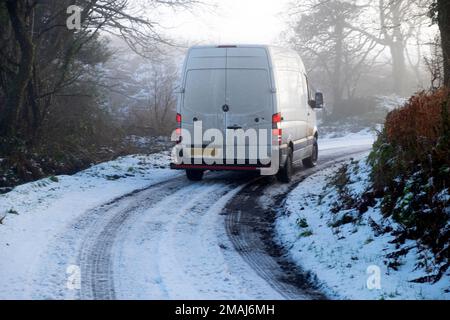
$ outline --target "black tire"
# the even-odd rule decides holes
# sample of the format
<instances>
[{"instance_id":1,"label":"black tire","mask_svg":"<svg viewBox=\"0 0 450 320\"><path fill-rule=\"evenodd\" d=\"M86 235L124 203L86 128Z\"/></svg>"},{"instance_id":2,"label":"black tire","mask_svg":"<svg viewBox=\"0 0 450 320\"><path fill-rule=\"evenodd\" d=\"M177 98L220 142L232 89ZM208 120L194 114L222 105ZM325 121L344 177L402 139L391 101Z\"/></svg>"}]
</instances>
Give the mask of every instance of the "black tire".
<instances>
[{"instance_id":1,"label":"black tire","mask_svg":"<svg viewBox=\"0 0 450 320\"><path fill-rule=\"evenodd\" d=\"M312 155L302 161L304 166L308 168L311 168L316 166L317 165L318 155L318 145L317 138L314 138L313 149Z\"/></svg>"},{"instance_id":2,"label":"black tire","mask_svg":"<svg viewBox=\"0 0 450 320\"><path fill-rule=\"evenodd\" d=\"M280 168L277 174L277 179L281 182L285 183L289 183L291 180L292 175L293 171L293 159L292 152L291 148L289 148L285 164L282 168Z\"/></svg>"},{"instance_id":3,"label":"black tire","mask_svg":"<svg viewBox=\"0 0 450 320\"><path fill-rule=\"evenodd\" d=\"M188 179L188 180L193 181L201 181L203 177L204 171L200 170L186 170L186 175Z\"/></svg>"}]
</instances>

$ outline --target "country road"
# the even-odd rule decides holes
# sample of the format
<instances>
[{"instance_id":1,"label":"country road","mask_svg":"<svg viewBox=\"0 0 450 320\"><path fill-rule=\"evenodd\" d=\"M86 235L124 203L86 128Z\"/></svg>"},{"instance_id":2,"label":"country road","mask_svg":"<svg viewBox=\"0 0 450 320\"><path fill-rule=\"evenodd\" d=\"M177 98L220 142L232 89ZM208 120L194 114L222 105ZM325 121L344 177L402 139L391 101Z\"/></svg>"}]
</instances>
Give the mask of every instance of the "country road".
<instances>
[{"instance_id":1,"label":"country road","mask_svg":"<svg viewBox=\"0 0 450 320\"><path fill-rule=\"evenodd\" d=\"M252 229L265 223L261 216L270 217L271 212L265 212L255 207L257 195L272 194L275 189L281 194L289 189L271 179L232 173L209 173L201 183L190 183L183 177L178 177L155 185L139 192L127 195L89 212L65 232L83 233L80 243L75 250L78 254L76 265L80 265L82 279L80 293L74 297L84 299L246 299L307 299L324 297L306 282L302 283L300 270L283 268L283 256L274 257L265 249L270 247L270 239L258 242L260 234ZM318 170L354 154L364 152L368 148L348 148L343 151L328 152L316 169L305 171L299 169L293 183ZM267 222L261 232L270 232L271 225ZM66 250L63 246L57 250ZM291 284L289 278L295 278Z\"/></svg>"},{"instance_id":2,"label":"country road","mask_svg":"<svg viewBox=\"0 0 450 320\"><path fill-rule=\"evenodd\" d=\"M309 279L308 272L299 269L286 259L284 254L275 244L272 238L272 223L276 210L281 209L283 196L307 176L338 162L368 151L370 144L339 146L335 145L321 149L318 167L308 170L297 168L292 184L280 184L273 178L233 172L207 172L203 181L196 183L190 182L182 175L173 175L142 189L121 195L112 200L87 210L73 219L47 241L47 247L33 260L29 262L33 265L27 275L24 298L53 299L322 299L326 298ZM74 288L67 285L73 276L80 276L80 286ZM80 271L74 275L66 272L68 265Z\"/></svg>"},{"instance_id":3,"label":"country road","mask_svg":"<svg viewBox=\"0 0 450 320\"><path fill-rule=\"evenodd\" d=\"M145 305L145 316L165 319L224 318L286 319L291 314L304 317L309 304L316 311L338 312L337 301L450 301L450 0L0 0L0 301L71 301L76 305L120 304L130 301Z\"/></svg>"}]
</instances>

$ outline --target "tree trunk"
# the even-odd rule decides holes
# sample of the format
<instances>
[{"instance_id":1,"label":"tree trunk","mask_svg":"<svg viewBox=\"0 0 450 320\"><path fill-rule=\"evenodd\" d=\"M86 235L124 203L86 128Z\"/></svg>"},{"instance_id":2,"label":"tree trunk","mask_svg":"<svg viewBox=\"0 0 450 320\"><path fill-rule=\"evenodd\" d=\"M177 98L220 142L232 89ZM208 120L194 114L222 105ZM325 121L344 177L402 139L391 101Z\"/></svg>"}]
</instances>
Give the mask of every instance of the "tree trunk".
<instances>
[{"instance_id":1,"label":"tree trunk","mask_svg":"<svg viewBox=\"0 0 450 320\"><path fill-rule=\"evenodd\" d=\"M390 38L389 46L392 58L392 67L393 77L394 85L393 83L394 92L399 95L402 96L406 95L405 84L406 72L405 49L405 45L404 36L401 29L402 22L401 14L400 10L403 0L401 1L396 1L390 2L389 6L392 13L392 22L393 26L392 35Z\"/></svg>"},{"instance_id":2,"label":"tree trunk","mask_svg":"<svg viewBox=\"0 0 450 320\"><path fill-rule=\"evenodd\" d=\"M333 113L339 112L338 108L335 108L340 105L342 98L343 91L342 87L342 75L343 53L343 44L344 38L343 33L344 29L343 24L338 21L335 26L335 45L334 68L333 83L332 87L333 101L334 108L333 109Z\"/></svg>"},{"instance_id":3,"label":"tree trunk","mask_svg":"<svg viewBox=\"0 0 450 320\"><path fill-rule=\"evenodd\" d=\"M405 94L405 83L404 79L405 79L406 68L405 59L405 49L402 42L394 42L389 46L392 58L392 70L393 88L395 93L402 96Z\"/></svg>"},{"instance_id":4,"label":"tree trunk","mask_svg":"<svg viewBox=\"0 0 450 320\"><path fill-rule=\"evenodd\" d=\"M438 19L438 23L440 31L443 56L444 84L445 86L450 87L450 2L447 0L437 0Z\"/></svg>"},{"instance_id":5,"label":"tree trunk","mask_svg":"<svg viewBox=\"0 0 450 320\"><path fill-rule=\"evenodd\" d=\"M23 8L19 8L20 2L12 0L14 1L7 1L6 6L13 30L20 49L20 59L18 71L11 84L9 89L6 94L5 111L0 117L0 135L9 137L14 136L17 132L19 117L24 100L26 92L27 85L31 78L34 61L34 46L26 26L26 22L19 11L24 12Z\"/></svg>"}]
</instances>

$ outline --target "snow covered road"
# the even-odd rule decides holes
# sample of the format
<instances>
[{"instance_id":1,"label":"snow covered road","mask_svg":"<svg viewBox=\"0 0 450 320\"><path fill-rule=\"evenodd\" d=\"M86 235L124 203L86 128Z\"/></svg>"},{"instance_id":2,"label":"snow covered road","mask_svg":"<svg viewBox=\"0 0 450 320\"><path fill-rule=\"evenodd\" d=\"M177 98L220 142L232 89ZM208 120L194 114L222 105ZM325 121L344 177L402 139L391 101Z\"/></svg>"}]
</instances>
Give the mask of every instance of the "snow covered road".
<instances>
[{"instance_id":1,"label":"snow covered road","mask_svg":"<svg viewBox=\"0 0 450 320\"><path fill-rule=\"evenodd\" d=\"M237 177L234 183L221 183L218 177L209 177L200 183L186 183L183 178L165 182L149 188L131 197L117 201L102 210L101 219L88 228L87 235L80 251L81 274L85 276L81 288L81 298L94 299L150 299L205 299L218 298L222 299L241 298L280 298L274 293L270 295L270 290L257 279L247 278L252 275L251 270L246 270L238 255L226 256L221 251L231 247L225 235L218 230L221 208L237 192L244 181Z\"/></svg>"},{"instance_id":2,"label":"snow covered road","mask_svg":"<svg viewBox=\"0 0 450 320\"><path fill-rule=\"evenodd\" d=\"M128 191L125 187L108 198L102 193L102 187L85 190L93 198L98 197L98 201L90 200L80 204L61 200L57 207L61 211L71 211L71 214L48 214L56 201L49 200L47 214L41 215L32 208L24 215L7 218L0 230L0 269L3 274L0 278L0 298L41 299L281 299L323 298L322 294L311 287L306 274L292 266L273 248L267 211L276 206L277 199L290 190L290 186L277 183L273 179L238 173L208 173L203 181L198 183L188 182L182 175L166 169L157 169L158 174L151 178L146 175L147 183L137 183ZM319 166L311 170L298 170L292 185L296 184L307 176L351 155L367 151L370 147L371 139L349 140L345 147L340 140L338 148L332 142L323 141ZM258 198L267 205L257 208ZM35 228L32 219L40 219ZM108 183L103 192L108 192Z\"/></svg>"}]
</instances>

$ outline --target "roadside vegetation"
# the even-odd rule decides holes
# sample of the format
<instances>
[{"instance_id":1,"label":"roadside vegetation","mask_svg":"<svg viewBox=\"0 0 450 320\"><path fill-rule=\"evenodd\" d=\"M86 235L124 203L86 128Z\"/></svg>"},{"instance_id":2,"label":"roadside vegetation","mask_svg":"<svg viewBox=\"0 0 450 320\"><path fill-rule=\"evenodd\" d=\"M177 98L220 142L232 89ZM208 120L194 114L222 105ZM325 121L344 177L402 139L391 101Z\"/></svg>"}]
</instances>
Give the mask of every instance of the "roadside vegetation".
<instances>
[{"instance_id":1,"label":"roadside vegetation","mask_svg":"<svg viewBox=\"0 0 450 320\"><path fill-rule=\"evenodd\" d=\"M51 0L47 1L26 0L22 1L0 1L0 193L9 191L16 185L49 176L61 174L72 174L93 164L109 160L125 154L154 151L153 145L136 144L136 135L148 138L166 135L174 117L175 99L173 92L175 85L176 71L170 58L165 55L163 47L172 41L163 36L161 30L143 10L162 6L187 8L191 0L179 0L167 2L153 1L145 2L145 8L138 9L143 3L119 0L107 1L100 0L90 1ZM79 17L79 26L74 25Z\"/></svg>"},{"instance_id":2,"label":"roadside vegetation","mask_svg":"<svg viewBox=\"0 0 450 320\"><path fill-rule=\"evenodd\" d=\"M376 107L360 115L351 101L356 101L354 97L338 98L342 103L334 104L344 116L340 119L335 117L331 121L325 117L324 124L331 128L339 126L357 131L361 123L372 117L379 134L368 157L361 160L349 162L332 171L323 182L323 188L315 193L298 191L299 201L313 201L298 212L296 203L291 205L290 214L296 216L297 238L290 236L285 230L290 218L280 218L280 235L290 245L294 244L293 256L299 255L299 261L308 260L313 254L312 263L330 264L329 269L333 269L333 258L326 255L337 255L333 250L347 251L338 253L349 269L362 258L365 264L384 262L387 277L398 271L398 280L414 291L412 284L423 284L422 288L429 288L435 284L438 289L430 292L431 296L439 297L439 293L449 295L448 283L450 260L450 98L450 4L446 1L433 1L422 7L429 11L425 17L438 25L441 36L436 36L431 56L425 57L424 62L428 69L430 82L429 89L419 91L407 99L403 99L408 80L403 81L395 86L397 97L384 99L384 112L375 112ZM351 19L345 14L361 8L355 7L340 11L343 21ZM332 243L322 234L330 232L337 244ZM356 30L349 22L341 22L351 32ZM374 105L366 98L355 105ZM309 253L297 254L305 245L309 245ZM393 6L406 5L408 1L396 1ZM390 292L387 297L394 298L402 295ZM389 14L398 15L397 7L390 10ZM325 266L326 272L318 274L326 278L329 271ZM362 247L366 248L360 257L357 252ZM331 272L343 272L345 266ZM422 298L418 292L411 297ZM338 10L338 7L328 7L328 10ZM350 120L351 124L346 124L345 116ZM335 283L334 279L327 279L329 283ZM385 34L396 30L395 26ZM351 294L355 292L354 288L348 290ZM397 35L401 35L402 30L397 30ZM335 80L329 85L337 85ZM370 252L369 246L376 248ZM394 74L393 81L399 76ZM447 287L442 291L443 283ZM307 235L311 240L304 240ZM407 10L400 14L408 14Z\"/></svg>"},{"instance_id":3,"label":"roadside vegetation","mask_svg":"<svg viewBox=\"0 0 450 320\"><path fill-rule=\"evenodd\" d=\"M450 135L449 102L448 90L442 89L433 92L423 92L413 96L405 106L388 114L385 127L380 134L368 159L372 169L371 179L373 184L370 193L366 193L365 202L371 204L373 198L381 198L381 211L385 217L391 217L402 227L394 231L400 245L408 239L417 240L419 245L430 248L434 255L436 265L441 267L433 274L416 281L434 281L439 280L449 267L450 247ZM397 254L405 254L412 248L408 247L398 251Z\"/></svg>"},{"instance_id":4,"label":"roadside vegetation","mask_svg":"<svg viewBox=\"0 0 450 320\"><path fill-rule=\"evenodd\" d=\"M351 183L348 174L349 166L342 167L332 182L338 188L339 200L331 210L336 213L346 210L354 209L359 214L363 214L371 207L378 206L384 218L393 220L397 227L379 228L378 232L389 232L394 235L399 249L386 255L391 260L388 265L395 266L397 258L405 255L413 248L429 249L433 256L431 266L428 260L418 261L418 267L426 268L426 276L413 280L419 282L436 282L445 274L449 267L450 245L450 126L449 108L450 102L449 38L450 26L449 22L450 6L447 1L435 1L428 4L428 16L439 26L441 43L435 43L439 49L432 51L432 58L424 58L430 74L431 86L429 90L416 93L405 103L389 112L368 159L371 171L368 187L356 196L348 192L347 184ZM337 222L345 224L356 221L358 217L347 213ZM410 14L407 10L401 13L396 11L400 7L393 7L389 11L380 13L397 16ZM401 93L406 83L403 79L396 87L396 92ZM393 60L393 80L397 79L395 63L402 62ZM417 245L409 246L404 244L409 240L415 241ZM399 1L392 6L401 6L408 1ZM349 24L344 24L350 30L356 30ZM397 35L401 34L402 30L397 30Z\"/></svg>"}]
</instances>

